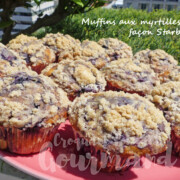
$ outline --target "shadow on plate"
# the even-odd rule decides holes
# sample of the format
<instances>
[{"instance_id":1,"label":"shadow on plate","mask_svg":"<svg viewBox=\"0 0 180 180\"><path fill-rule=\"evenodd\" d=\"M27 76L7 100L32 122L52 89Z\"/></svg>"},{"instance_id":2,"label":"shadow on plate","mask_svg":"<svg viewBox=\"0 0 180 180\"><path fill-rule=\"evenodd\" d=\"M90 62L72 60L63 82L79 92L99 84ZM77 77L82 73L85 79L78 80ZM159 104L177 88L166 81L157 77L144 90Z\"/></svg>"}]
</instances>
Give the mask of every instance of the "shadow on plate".
<instances>
[{"instance_id":1,"label":"shadow on plate","mask_svg":"<svg viewBox=\"0 0 180 180\"><path fill-rule=\"evenodd\" d=\"M62 142L61 143L61 144L53 149L52 154L57 164L67 172L76 176L86 179L90 179L97 180L101 179L105 180L113 178L118 178L122 177L123 179L124 180L129 180L137 178L137 175L133 172L130 170L120 173L116 172L117 173L110 173L100 172L94 175L91 172L91 170L89 160L87 163L87 158L86 161L84 155L80 154L77 150L77 146L75 142L70 145L68 145L68 141L71 142L75 139L74 138L72 127L68 124L67 124L59 130L59 138L60 136L58 143ZM63 164L59 157L59 155L63 155L63 157L68 157L70 160L67 164L65 159L64 164ZM70 165L70 161L76 164L78 163L78 167L72 167L72 165ZM92 171L96 173L98 171ZM88 162L89 164L89 166L88 167ZM81 159L81 161L78 160Z\"/></svg>"}]
</instances>

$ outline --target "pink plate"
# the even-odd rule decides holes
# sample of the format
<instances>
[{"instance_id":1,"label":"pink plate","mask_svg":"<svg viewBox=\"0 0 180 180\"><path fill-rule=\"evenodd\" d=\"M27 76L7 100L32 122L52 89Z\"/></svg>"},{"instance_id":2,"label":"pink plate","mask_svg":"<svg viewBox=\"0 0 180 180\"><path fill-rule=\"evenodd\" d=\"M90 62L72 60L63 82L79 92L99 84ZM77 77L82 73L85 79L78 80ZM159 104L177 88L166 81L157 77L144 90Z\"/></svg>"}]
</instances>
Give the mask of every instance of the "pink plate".
<instances>
[{"instance_id":1,"label":"pink plate","mask_svg":"<svg viewBox=\"0 0 180 180\"><path fill-rule=\"evenodd\" d=\"M61 160L67 160L68 158L72 160L72 157L79 156L79 155L74 153L76 148L73 142L73 136L72 129L68 122L60 126L59 132L57 136L57 143L55 140L53 143L52 149L49 149L38 154L22 156L17 155L9 153L4 151L0 151L0 156L4 161L21 170L29 174L38 178L52 180L62 179L65 180L81 180L86 179L91 180L89 179L97 180L104 179L102 180L114 179L118 179L129 180L133 179L140 180L170 180L168 179L179 180L180 178L180 160L176 157L172 156L171 159L167 159L168 162L175 163L173 166L168 163L168 166L164 164L160 165L157 162L163 161L166 154L165 153L156 157L156 163L152 162L146 158L142 158L141 161L140 166L134 167L129 170L122 173L108 173L100 172L96 175L92 175L91 170L92 168L88 167L85 171L81 169L79 171L79 167L84 167L82 166L76 167L72 167L72 163L68 162L63 164Z\"/></svg>"}]
</instances>

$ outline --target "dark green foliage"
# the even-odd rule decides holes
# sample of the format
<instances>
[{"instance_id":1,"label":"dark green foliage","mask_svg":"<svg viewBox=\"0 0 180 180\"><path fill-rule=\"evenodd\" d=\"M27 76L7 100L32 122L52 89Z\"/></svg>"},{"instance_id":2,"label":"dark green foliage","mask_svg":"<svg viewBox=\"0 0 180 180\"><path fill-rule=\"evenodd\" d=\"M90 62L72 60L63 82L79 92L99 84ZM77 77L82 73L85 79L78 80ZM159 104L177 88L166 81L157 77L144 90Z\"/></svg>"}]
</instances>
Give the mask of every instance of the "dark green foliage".
<instances>
[{"instance_id":1,"label":"dark green foliage","mask_svg":"<svg viewBox=\"0 0 180 180\"><path fill-rule=\"evenodd\" d=\"M156 30L160 28L170 30L172 31L177 29L178 27L180 31L180 26L176 25L164 26L154 25L151 29L150 25L139 25L134 26L128 25L118 25L119 20L136 20L138 23L142 20L148 20L146 21L152 20L156 21L157 20L167 18L171 18L175 20L180 20L180 11L170 11L160 10L149 13L145 11L138 10L132 9L123 9L119 10L98 8L94 10L87 13L70 16L54 26L41 29L35 33L36 36L41 37L50 32L54 33L59 32L72 35L72 36L81 40L88 39L97 41L101 38L111 37L119 39L129 44L133 49L134 53L140 50L148 48L151 49L155 49L159 48L164 50L175 57L176 59L180 61L180 35L175 35L157 36ZM86 24L82 25L82 18L89 18L92 20L96 20L99 18L104 18L111 21L115 20L117 24L115 25L102 25L102 27L94 25L88 25ZM131 28L138 30L150 30L156 34L154 35L147 35L139 37L135 36L127 37L129 36L129 32Z\"/></svg>"},{"instance_id":2,"label":"dark green foliage","mask_svg":"<svg viewBox=\"0 0 180 180\"><path fill-rule=\"evenodd\" d=\"M60 21L66 17L70 15L87 12L95 8L100 7L106 2L103 0L59 0L54 12L50 15L45 15L44 17L42 12L37 13L35 14L39 17L35 23L26 29L14 35L11 34L12 31L14 26L17 22L12 19L13 14L17 6L18 7L24 7L26 8L31 7L31 3L30 5L31 0L0 0L0 9L3 11L0 11L0 27L3 31L2 40L1 40L5 45L10 40L18 35L22 33L26 34L30 34L42 27L45 26L51 26L58 23ZM51 0L34 0L35 4L39 6L44 2L49 1L53 1Z\"/></svg>"}]
</instances>

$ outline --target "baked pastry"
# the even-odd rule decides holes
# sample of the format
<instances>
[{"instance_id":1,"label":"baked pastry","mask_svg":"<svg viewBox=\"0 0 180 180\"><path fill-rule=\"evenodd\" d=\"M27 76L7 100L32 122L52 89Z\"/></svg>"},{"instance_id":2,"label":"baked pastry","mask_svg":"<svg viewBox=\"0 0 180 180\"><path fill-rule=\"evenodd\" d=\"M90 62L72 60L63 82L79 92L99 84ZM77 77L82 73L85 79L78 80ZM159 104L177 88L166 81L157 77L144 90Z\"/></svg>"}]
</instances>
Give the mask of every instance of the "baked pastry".
<instances>
[{"instance_id":1,"label":"baked pastry","mask_svg":"<svg viewBox=\"0 0 180 180\"><path fill-rule=\"evenodd\" d=\"M57 61L61 61L65 59L73 59L73 60L78 56L80 55L81 46L79 45L81 44L79 40L75 39L69 35L64 35L60 33L55 34L49 33L51 34L47 34L42 40L44 44L45 45L52 49L55 53L57 57Z\"/></svg>"},{"instance_id":2,"label":"baked pastry","mask_svg":"<svg viewBox=\"0 0 180 180\"><path fill-rule=\"evenodd\" d=\"M153 91L152 90L152 95L147 97L156 105L156 106L163 110L165 117L171 124L172 128L171 137L172 135L172 140L174 147L174 152L178 155L180 156L180 82L168 82L156 87L155 87Z\"/></svg>"},{"instance_id":3,"label":"baked pastry","mask_svg":"<svg viewBox=\"0 0 180 180\"><path fill-rule=\"evenodd\" d=\"M71 100L72 100L77 96L85 92L92 92L96 93L97 92L102 91L105 89L106 83L105 79L102 73L95 68L90 62L87 62L83 60L77 60L75 61L71 60L68 60L64 61L59 62L61 63L55 64L55 63L50 65L43 70L42 73L47 76L51 77L54 82L58 84L59 87L66 91L70 99Z\"/></svg>"},{"instance_id":4,"label":"baked pastry","mask_svg":"<svg viewBox=\"0 0 180 180\"><path fill-rule=\"evenodd\" d=\"M80 148L86 153L91 153L91 156L95 156L101 169L110 172L118 170L124 170L129 167L128 160L148 154L153 155L158 154L166 150L168 141L170 137L170 123L167 122L163 115L162 111L156 108L153 103L142 97L136 94L132 94L121 92L105 91L107 92L91 93L86 93L75 99L69 110L69 119L77 137L82 139Z\"/></svg>"},{"instance_id":5,"label":"baked pastry","mask_svg":"<svg viewBox=\"0 0 180 180\"><path fill-rule=\"evenodd\" d=\"M135 54L133 60L134 58L135 63L142 63L149 64L150 66L158 76L162 83L167 79L169 75L174 69L177 65L178 63L172 56L168 54L163 50L158 49L154 50L152 50L146 49L148 50L143 50Z\"/></svg>"},{"instance_id":6,"label":"baked pastry","mask_svg":"<svg viewBox=\"0 0 180 180\"><path fill-rule=\"evenodd\" d=\"M100 69L106 65L110 62L110 59L106 53L105 49L102 48L97 42L93 41L92 41L87 40L83 41L81 45L82 48L81 53L81 58L84 60L91 62L96 68Z\"/></svg>"},{"instance_id":7,"label":"baked pastry","mask_svg":"<svg viewBox=\"0 0 180 180\"><path fill-rule=\"evenodd\" d=\"M110 57L111 61L117 60L123 58L132 58L133 56L132 48L128 45L125 43L117 39L113 38L103 38L98 41L98 44L102 46L102 48L104 48L109 57Z\"/></svg>"},{"instance_id":8,"label":"baked pastry","mask_svg":"<svg viewBox=\"0 0 180 180\"><path fill-rule=\"evenodd\" d=\"M30 72L20 72L12 75L6 76L0 79L0 149L7 149L11 152L19 154L27 154L39 152L44 144L45 143L52 140L54 136L57 131L60 124L66 120L67 116L67 110L69 102L67 95L62 89L58 88L56 84L49 78L42 75L35 75Z\"/></svg>"},{"instance_id":9,"label":"baked pastry","mask_svg":"<svg viewBox=\"0 0 180 180\"><path fill-rule=\"evenodd\" d=\"M102 71L104 74L107 81L108 87L107 85L107 90L122 90L126 92L135 93L137 93L143 96L150 93L152 91L153 87L159 84L160 84L159 80L154 72L149 66L149 65L141 63L137 65L130 59L121 59L116 61L112 61L109 65L103 68Z\"/></svg>"},{"instance_id":10,"label":"baked pastry","mask_svg":"<svg viewBox=\"0 0 180 180\"><path fill-rule=\"evenodd\" d=\"M55 56L54 51L47 47L48 46L43 45L43 42L34 37L30 37L25 35L20 35L15 38L16 39L11 40L7 46L11 49L17 52L21 58L21 59L25 60L26 64L32 68L32 70L37 71L35 72L40 73L45 67L51 63L55 62Z\"/></svg>"}]
</instances>

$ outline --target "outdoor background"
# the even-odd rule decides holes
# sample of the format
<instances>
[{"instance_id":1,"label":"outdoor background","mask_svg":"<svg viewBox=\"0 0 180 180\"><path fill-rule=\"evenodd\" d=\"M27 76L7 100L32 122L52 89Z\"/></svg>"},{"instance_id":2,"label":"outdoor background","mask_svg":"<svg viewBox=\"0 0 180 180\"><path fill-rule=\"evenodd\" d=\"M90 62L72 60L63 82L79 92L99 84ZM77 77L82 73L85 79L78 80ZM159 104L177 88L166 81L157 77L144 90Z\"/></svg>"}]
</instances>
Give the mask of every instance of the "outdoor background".
<instances>
[{"instance_id":1,"label":"outdoor background","mask_svg":"<svg viewBox=\"0 0 180 180\"><path fill-rule=\"evenodd\" d=\"M96 27L96 25L92 25L82 24L82 18L89 18L92 20L96 20L99 18L104 18L111 21L116 20L116 21L123 20L131 20L135 19L136 21L145 20L157 20L165 18L171 18L175 20L180 20L180 11L175 10L171 11L163 10L154 10L153 12L149 12L145 11L132 9L133 8L127 9L112 9L98 8L87 13L70 16L66 18L62 21L55 25L51 27L44 27L40 29L36 32L32 34L40 38L43 37L47 33L55 33L60 32L65 34L69 34L74 37L81 40L85 40L86 39L98 41L101 38L111 37L120 39L128 44L133 48L133 52L135 53L140 50L149 48L150 49L163 49L167 52L172 55L180 62L180 35L171 35L161 36L153 35L155 36L146 35L139 38L137 35L132 37L128 38L129 34L129 30L132 28L138 30L151 30L155 33L159 28L171 30L176 30L177 26L163 26L155 25L151 28L150 26L146 25L138 25L134 26L128 25L104 25L101 27Z\"/></svg>"}]
</instances>

